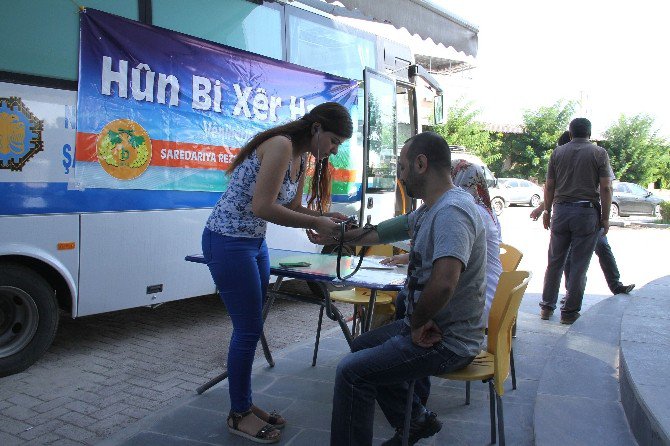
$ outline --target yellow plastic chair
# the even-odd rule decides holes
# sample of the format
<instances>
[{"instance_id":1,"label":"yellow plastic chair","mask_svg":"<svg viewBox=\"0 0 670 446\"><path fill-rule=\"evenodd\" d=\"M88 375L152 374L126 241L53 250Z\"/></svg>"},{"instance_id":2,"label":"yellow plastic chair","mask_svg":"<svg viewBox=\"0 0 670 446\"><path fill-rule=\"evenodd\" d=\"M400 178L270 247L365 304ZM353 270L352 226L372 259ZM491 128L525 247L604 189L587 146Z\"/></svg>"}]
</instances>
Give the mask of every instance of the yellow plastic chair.
<instances>
[{"instance_id":1,"label":"yellow plastic chair","mask_svg":"<svg viewBox=\"0 0 670 446\"><path fill-rule=\"evenodd\" d=\"M437 376L438 378L470 382L475 381L487 382L489 386L490 402L491 436L491 442L496 444L496 411L497 413L497 429L500 439L500 445L505 445L502 397L504 393L504 382L510 374L510 358L512 330L521 301L531 276L531 272L523 271L502 272L492 304L488 322L487 350L481 352L467 367ZM409 388L405 414L405 420L403 434L403 445L407 445L411 415L411 411L414 388L414 381L412 381ZM469 393L465 403L469 405Z\"/></svg>"},{"instance_id":2,"label":"yellow plastic chair","mask_svg":"<svg viewBox=\"0 0 670 446\"><path fill-rule=\"evenodd\" d=\"M500 258L502 265L503 271L515 271L520 263L523 256L523 253L516 248L510 245L504 243L500 243Z\"/></svg>"},{"instance_id":3,"label":"yellow plastic chair","mask_svg":"<svg viewBox=\"0 0 670 446\"><path fill-rule=\"evenodd\" d=\"M502 265L503 271L516 271L523 257L523 253L515 247L504 243L500 243L500 258ZM511 357L512 385L513 390L516 390L517 386L513 350L512 348ZM515 322L512 332L514 338L516 336L517 326Z\"/></svg>"}]
</instances>

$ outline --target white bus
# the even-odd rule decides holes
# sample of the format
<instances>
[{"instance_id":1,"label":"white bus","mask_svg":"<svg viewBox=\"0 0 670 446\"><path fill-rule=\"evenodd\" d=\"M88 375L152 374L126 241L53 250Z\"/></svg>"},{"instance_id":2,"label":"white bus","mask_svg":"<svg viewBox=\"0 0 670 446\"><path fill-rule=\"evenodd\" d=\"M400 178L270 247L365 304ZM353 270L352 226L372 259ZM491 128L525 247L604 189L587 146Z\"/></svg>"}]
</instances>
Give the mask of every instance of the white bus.
<instances>
[{"instance_id":1,"label":"white bus","mask_svg":"<svg viewBox=\"0 0 670 446\"><path fill-rule=\"evenodd\" d=\"M0 60L0 377L26 369L46 351L56 334L60 310L72 318L154 304L216 292L207 268L184 261L184 256L199 251L202 227L221 191L154 189L145 181L134 186L82 187L80 176L85 163L78 161L78 120L94 121L95 116L82 116L78 111L80 13L71 1L24 0L4 9L0 21L4 33ZM231 47L360 82L358 106L352 108L356 132L350 143L351 163L343 177L336 177L333 187L333 208L362 220L380 221L403 209L396 185L396 160L398 147L418 130L414 79L423 72L405 46L338 22L334 14L361 16L316 0L289 3L239 0L184 2L176 0L89 0L85 6L137 22L144 27L202 39L207 45ZM268 233L270 247L315 250L300 230L270 226ZM430 11L448 27L463 27L448 20L445 12ZM422 2L406 2L414 8Z\"/></svg>"}]
</instances>

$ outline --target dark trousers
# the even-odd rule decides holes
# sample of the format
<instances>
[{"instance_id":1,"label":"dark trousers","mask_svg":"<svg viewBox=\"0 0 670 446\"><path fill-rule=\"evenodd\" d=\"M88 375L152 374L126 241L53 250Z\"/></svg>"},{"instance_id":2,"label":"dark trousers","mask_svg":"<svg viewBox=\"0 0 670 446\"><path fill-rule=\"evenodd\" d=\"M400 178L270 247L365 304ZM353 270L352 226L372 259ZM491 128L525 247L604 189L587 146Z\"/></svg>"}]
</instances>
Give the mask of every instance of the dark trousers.
<instances>
[{"instance_id":1,"label":"dark trousers","mask_svg":"<svg viewBox=\"0 0 670 446\"><path fill-rule=\"evenodd\" d=\"M603 229L600 229L594 252L598 258L601 269L606 279L609 288L614 293L617 288L622 285L620 278L620 273L615 259ZM569 252L564 269L565 283L567 284L570 273L571 265L571 255Z\"/></svg>"},{"instance_id":2,"label":"dark trousers","mask_svg":"<svg viewBox=\"0 0 670 446\"><path fill-rule=\"evenodd\" d=\"M544 279L541 307L555 310L562 275L568 252L571 251L571 259L569 279L566 285L568 292L562 313L567 314L580 311L586 282L586 274L599 234L599 216L597 210L592 207L579 207L556 203L553 208L550 227L551 233L548 254L548 263Z\"/></svg>"},{"instance_id":3,"label":"dark trousers","mask_svg":"<svg viewBox=\"0 0 670 446\"><path fill-rule=\"evenodd\" d=\"M331 446L372 446L375 401L378 403L389 423L396 428L403 425L406 399L409 385L408 381L426 378L435 374L440 374L459 369L469 364L474 358L458 356L440 343L430 348L419 347L411 341L409 326L403 321L396 321L363 334L355 338L351 346L352 352L341 360L336 371L331 426ZM421 405L418 395L414 394L412 408L412 419L416 419L424 413L426 409Z\"/></svg>"}]
</instances>

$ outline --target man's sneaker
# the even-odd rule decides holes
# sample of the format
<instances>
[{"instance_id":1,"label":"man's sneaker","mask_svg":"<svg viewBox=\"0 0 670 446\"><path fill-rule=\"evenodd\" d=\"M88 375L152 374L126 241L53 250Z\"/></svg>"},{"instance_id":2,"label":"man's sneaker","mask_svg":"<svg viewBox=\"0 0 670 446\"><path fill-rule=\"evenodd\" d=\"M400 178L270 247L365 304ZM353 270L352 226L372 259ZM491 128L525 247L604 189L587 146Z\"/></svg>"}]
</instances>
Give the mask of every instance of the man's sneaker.
<instances>
[{"instance_id":1,"label":"man's sneaker","mask_svg":"<svg viewBox=\"0 0 670 446\"><path fill-rule=\"evenodd\" d=\"M628 294L635 288L635 284L624 285L622 284L618 286L613 290L614 295L615 294Z\"/></svg>"},{"instance_id":2,"label":"man's sneaker","mask_svg":"<svg viewBox=\"0 0 670 446\"><path fill-rule=\"evenodd\" d=\"M555 311L549 308L542 308L541 311L540 316L542 320L548 320L553 314L554 312Z\"/></svg>"},{"instance_id":3,"label":"man's sneaker","mask_svg":"<svg viewBox=\"0 0 670 446\"><path fill-rule=\"evenodd\" d=\"M580 316L580 312L575 312L573 313L562 314L561 317L561 321L560 319L561 324L565 324L570 325L574 323Z\"/></svg>"},{"instance_id":4,"label":"man's sneaker","mask_svg":"<svg viewBox=\"0 0 670 446\"><path fill-rule=\"evenodd\" d=\"M442 422L437 419L437 414L429 411L424 414L423 421L411 421L410 430L408 441L408 445L413 445L421 439L431 437L441 430L442 426ZM398 446L402 445L403 432L403 428L397 428L394 436L380 445L383 446Z\"/></svg>"}]
</instances>

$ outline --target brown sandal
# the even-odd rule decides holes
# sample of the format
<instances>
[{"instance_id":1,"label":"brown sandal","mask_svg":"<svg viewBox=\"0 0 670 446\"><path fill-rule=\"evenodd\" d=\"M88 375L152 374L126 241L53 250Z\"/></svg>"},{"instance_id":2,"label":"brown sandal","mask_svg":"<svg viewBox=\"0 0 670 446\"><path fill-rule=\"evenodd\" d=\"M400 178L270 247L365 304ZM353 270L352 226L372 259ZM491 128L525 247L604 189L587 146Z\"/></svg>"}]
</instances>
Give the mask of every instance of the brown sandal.
<instances>
[{"instance_id":1,"label":"brown sandal","mask_svg":"<svg viewBox=\"0 0 670 446\"><path fill-rule=\"evenodd\" d=\"M227 419L228 430L232 433L248 439L255 442L265 444L276 443L280 441L281 435L277 429L270 424L267 424L263 427L254 435L246 433L239 429L239 424L242 419L247 416L253 414L252 410L250 408L249 410L241 413L236 413L231 410ZM276 432L280 435L270 436L274 432Z\"/></svg>"},{"instance_id":2,"label":"brown sandal","mask_svg":"<svg viewBox=\"0 0 670 446\"><path fill-rule=\"evenodd\" d=\"M286 421L277 411L273 411L268 414L267 418L265 417L265 413L266 412L254 405L252 405L251 409L256 416L271 425L277 429L282 429L286 426Z\"/></svg>"}]
</instances>

